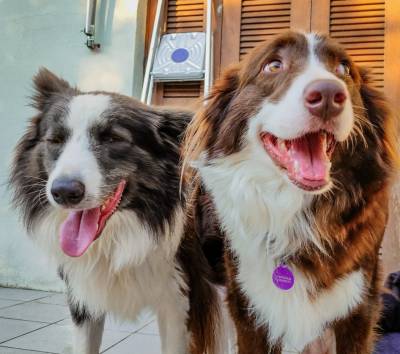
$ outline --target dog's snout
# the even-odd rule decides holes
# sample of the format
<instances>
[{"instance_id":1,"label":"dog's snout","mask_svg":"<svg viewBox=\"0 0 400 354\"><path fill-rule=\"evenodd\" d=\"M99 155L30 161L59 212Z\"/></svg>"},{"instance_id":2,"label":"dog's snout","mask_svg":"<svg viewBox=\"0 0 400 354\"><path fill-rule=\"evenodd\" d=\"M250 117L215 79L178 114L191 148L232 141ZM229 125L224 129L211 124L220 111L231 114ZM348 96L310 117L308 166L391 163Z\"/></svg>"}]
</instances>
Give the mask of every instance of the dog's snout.
<instances>
[{"instance_id":1,"label":"dog's snout","mask_svg":"<svg viewBox=\"0 0 400 354\"><path fill-rule=\"evenodd\" d=\"M69 205L75 205L82 201L84 197L85 191L85 187L83 183L78 180L74 179L59 178L54 181L51 188L51 193L56 203L62 205L68 206Z\"/></svg>"},{"instance_id":2,"label":"dog's snout","mask_svg":"<svg viewBox=\"0 0 400 354\"><path fill-rule=\"evenodd\" d=\"M343 85L333 80L318 80L310 83L304 90L304 103L309 112L314 116L324 120L328 120L340 114L343 110L347 97Z\"/></svg>"}]
</instances>

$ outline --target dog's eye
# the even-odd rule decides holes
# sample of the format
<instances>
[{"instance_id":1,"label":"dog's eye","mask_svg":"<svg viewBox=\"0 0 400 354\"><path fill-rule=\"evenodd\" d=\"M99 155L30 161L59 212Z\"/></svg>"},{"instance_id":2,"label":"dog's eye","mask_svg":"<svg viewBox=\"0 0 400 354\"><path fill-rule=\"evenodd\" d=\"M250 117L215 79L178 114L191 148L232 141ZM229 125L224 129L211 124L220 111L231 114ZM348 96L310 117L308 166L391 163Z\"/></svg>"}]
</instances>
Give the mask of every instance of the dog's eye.
<instances>
[{"instance_id":1,"label":"dog's eye","mask_svg":"<svg viewBox=\"0 0 400 354\"><path fill-rule=\"evenodd\" d=\"M344 76L348 76L350 73L350 68L348 64L346 63L340 63L336 68L335 70L338 75Z\"/></svg>"},{"instance_id":2,"label":"dog's eye","mask_svg":"<svg viewBox=\"0 0 400 354\"><path fill-rule=\"evenodd\" d=\"M114 143L129 142L125 138L117 134L111 134L104 138L107 143L113 144Z\"/></svg>"},{"instance_id":3,"label":"dog's eye","mask_svg":"<svg viewBox=\"0 0 400 354\"><path fill-rule=\"evenodd\" d=\"M124 140L120 137L115 135L112 135L108 137L107 140L108 143L114 143L119 142Z\"/></svg>"},{"instance_id":4,"label":"dog's eye","mask_svg":"<svg viewBox=\"0 0 400 354\"><path fill-rule=\"evenodd\" d=\"M283 69L283 65L282 61L278 60L272 60L265 65L263 71L269 73L273 73L281 71Z\"/></svg>"},{"instance_id":5,"label":"dog's eye","mask_svg":"<svg viewBox=\"0 0 400 354\"><path fill-rule=\"evenodd\" d=\"M58 145L64 143L64 139L62 137L58 136L54 136L54 137L47 138L46 141L48 143L54 145Z\"/></svg>"}]
</instances>

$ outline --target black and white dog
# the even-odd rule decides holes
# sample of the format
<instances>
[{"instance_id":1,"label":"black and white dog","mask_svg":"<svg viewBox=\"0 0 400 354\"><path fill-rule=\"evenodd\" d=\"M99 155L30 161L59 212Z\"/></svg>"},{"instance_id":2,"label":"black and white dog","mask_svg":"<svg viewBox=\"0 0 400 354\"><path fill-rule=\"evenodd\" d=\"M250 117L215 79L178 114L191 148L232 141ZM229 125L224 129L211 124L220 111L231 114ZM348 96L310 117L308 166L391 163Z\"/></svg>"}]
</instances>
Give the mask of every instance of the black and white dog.
<instances>
[{"instance_id":1,"label":"black and white dog","mask_svg":"<svg viewBox=\"0 0 400 354\"><path fill-rule=\"evenodd\" d=\"M55 263L67 285L69 305L76 331L75 340L75 352L81 354L98 354L106 313L111 313L122 319L133 319L145 308L152 308L158 316L163 354L177 354L214 352L212 341L205 338L203 324L213 322L214 315L202 311L204 300L210 305L216 297L215 292L201 275L207 265L198 252L199 243L184 234L185 214L185 203L179 192L179 161L181 136L192 115L188 113L160 110L146 106L129 97L103 92L83 93L43 68L34 78L35 93L32 105L39 111L16 148L10 181L14 191L14 203L22 213L26 227L34 239ZM207 306L208 311L216 311L212 307Z\"/></svg>"}]
</instances>

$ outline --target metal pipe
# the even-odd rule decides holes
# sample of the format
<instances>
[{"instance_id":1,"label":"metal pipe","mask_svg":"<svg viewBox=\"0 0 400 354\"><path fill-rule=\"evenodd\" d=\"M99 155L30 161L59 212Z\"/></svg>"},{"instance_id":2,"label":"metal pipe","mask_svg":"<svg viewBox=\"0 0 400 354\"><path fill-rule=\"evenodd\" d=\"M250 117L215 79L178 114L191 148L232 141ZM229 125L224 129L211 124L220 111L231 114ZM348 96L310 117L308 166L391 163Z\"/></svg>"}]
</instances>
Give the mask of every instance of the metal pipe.
<instances>
[{"instance_id":1,"label":"metal pipe","mask_svg":"<svg viewBox=\"0 0 400 354\"><path fill-rule=\"evenodd\" d=\"M206 98L210 90L213 75L212 70L212 60L213 54L212 56L213 49L212 51L213 46L212 39L212 0L207 0L206 19L206 40L205 61L205 65L204 88L204 97Z\"/></svg>"},{"instance_id":2,"label":"metal pipe","mask_svg":"<svg viewBox=\"0 0 400 354\"><path fill-rule=\"evenodd\" d=\"M156 46L158 45L160 30L160 26L162 18L162 13L164 5L164 0L158 0L155 18L154 20L152 34L149 49L144 78L143 86L141 96L141 101L145 103L151 100L151 94L153 93L148 91L153 89L153 84L150 85L150 81L151 69L153 65L156 50Z\"/></svg>"},{"instance_id":3,"label":"metal pipe","mask_svg":"<svg viewBox=\"0 0 400 354\"><path fill-rule=\"evenodd\" d=\"M96 12L97 0L87 0L86 13L84 32L87 36L87 40L86 45L91 49L95 49L100 48L100 44L95 42L95 26Z\"/></svg>"},{"instance_id":4,"label":"metal pipe","mask_svg":"<svg viewBox=\"0 0 400 354\"><path fill-rule=\"evenodd\" d=\"M151 76L150 78L148 90L148 95L147 93L146 100L144 102L149 105L151 105L152 97L152 93L154 89L154 78Z\"/></svg>"},{"instance_id":5,"label":"metal pipe","mask_svg":"<svg viewBox=\"0 0 400 354\"><path fill-rule=\"evenodd\" d=\"M85 25L84 32L87 36L93 36L95 33L95 24L96 10L97 0L87 0L86 15Z\"/></svg>"}]
</instances>

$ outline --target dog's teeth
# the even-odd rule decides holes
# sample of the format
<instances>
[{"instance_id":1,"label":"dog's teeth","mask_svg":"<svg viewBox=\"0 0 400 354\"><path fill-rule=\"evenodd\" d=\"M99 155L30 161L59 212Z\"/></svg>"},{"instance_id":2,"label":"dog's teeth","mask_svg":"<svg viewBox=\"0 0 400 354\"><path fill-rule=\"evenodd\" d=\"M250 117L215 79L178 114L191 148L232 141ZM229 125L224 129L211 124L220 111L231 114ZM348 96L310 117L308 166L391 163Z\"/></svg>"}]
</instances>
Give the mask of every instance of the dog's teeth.
<instances>
[{"instance_id":1,"label":"dog's teeth","mask_svg":"<svg viewBox=\"0 0 400 354\"><path fill-rule=\"evenodd\" d=\"M299 174L300 170L299 162L296 160L294 162L294 170L296 175Z\"/></svg>"},{"instance_id":2,"label":"dog's teeth","mask_svg":"<svg viewBox=\"0 0 400 354\"><path fill-rule=\"evenodd\" d=\"M283 152L286 151L286 145L284 140L280 139L278 139L278 144L279 150Z\"/></svg>"}]
</instances>

